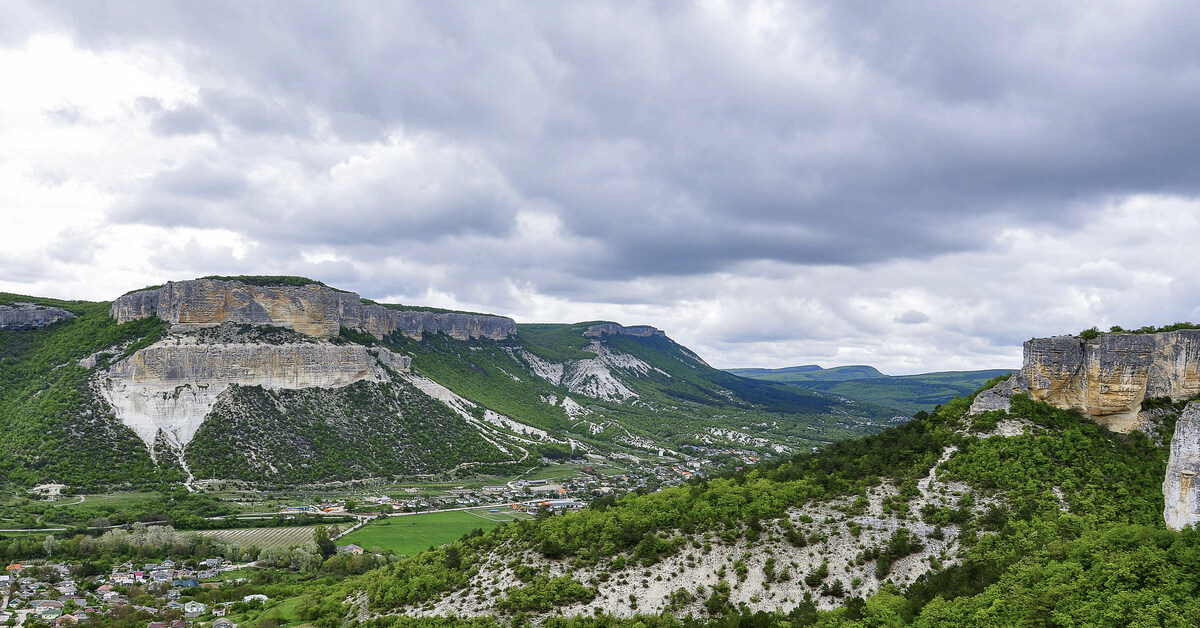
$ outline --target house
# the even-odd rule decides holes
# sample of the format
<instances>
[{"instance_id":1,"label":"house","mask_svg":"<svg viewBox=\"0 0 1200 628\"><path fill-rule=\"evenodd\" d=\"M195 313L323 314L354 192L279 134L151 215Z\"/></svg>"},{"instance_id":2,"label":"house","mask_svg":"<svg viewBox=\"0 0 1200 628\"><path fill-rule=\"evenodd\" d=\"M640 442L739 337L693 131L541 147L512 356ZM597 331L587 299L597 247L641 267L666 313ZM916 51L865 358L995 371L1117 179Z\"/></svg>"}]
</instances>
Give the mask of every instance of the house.
<instances>
[{"instance_id":1,"label":"house","mask_svg":"<svg viewBox=\"0 0 1200 628\"><path fill-rule=\"evenodd\" d=\"M214 621L211 628L237 628L237 624L226 618L222 617Z\"/></svg>"},{"instance_id":2,"label":"house","mask_svg":"<svg viewBox=\"0 0 1200 628\"><path fill-rule=\"evenodd\" d=\"M219 572L215 569L204 569L197 572L197 577L199 580L214 579L219 578Z\"/></svg>"},{"instance_id":3,"label":"house","mask_svg":"<svg viewBox=\"0 0 1200 628\"><path fill-rule=\"evenodd\" d=\"M337 546L336 549L337 553L341 554L362 555L364 552L363 548L354 544L350 544L343 546Z\"/></svg>"},{"instance_id":4,"label":"house","mask_svg":"<svg viewBox=\"0 0 1200 628\"><path fill-rule=\"evenodd\" d=\"M36 600L32 602L33 609L40 611L46 609L55 609L60 610L64 608L64 604L62 602L55 600Z\"/></svg>"},{"instance_id":5,"label":"house","mask_svg":"<svg viewBox=\"0 0 1200 628\"><path fill-rule=\"evenodd\" d=\"M47 608L39 611L36 614L40 621L51 622L57 619L63 615L62 610L51 608Z\"/></svg>"},{"instance_id":6,"label":"house","mask_svg":"<svg viewBox=\"0 0 1200 628\"><path fill-rule=\"evenodd\" d=\"M260 594L252 594L243 597L243 602L248 602L258 601L265 602L269 599L266 595Z\"/></svg>"},{"instance_id":7,"label":"house","mask_svg":"<svg viewBox=\"0 0 1200 628\"><path fill-rule=\"evenodd\" d=\"M64 626L77 626L79 623L79 619L70 614L66 614L59 617L55 620L53 624L56 628Z\"/></svg>"},{"instance_id":8,"label":"house","mask_svg":"<svg viewBox=\"0 0 1200 628\"><path fill-rule=\"evenodd\" d=\"M182 592L179 588L173 588L167 591L167 598L171 600L175 600L180 599Z\"/></svg>"},{"instance_id":9,"label":"house","mask_svg":"<svg viewBox=\"0 0 1200 628\"><path fill-rule=\"evenodd\" d=\"M190 601L184 604L184 611L187 613L194 613L201 614L207 610L207 605L196 601Z\"/></svg>"},{"instance_id":10,"label":"house","mask_svg":"<svg viewBox=\"0 0 1200 628\"><path fill-rule=\"evenodd\" d=\"M163 561L160 564L161 567L167 569L171 569L175 568L176 564L174 560L168 559Z\"/></svg>"},{"instance_id":11,"label":"house","mask_svg":"<svg viewBox=\"0 0 1200 628\"><path fill-rule=\"evenodd\" d=\"M158 621L156 622L152 622L147 625L147 628L169 628L169 624L166 622Z\"/></svg>"}]
</instances>

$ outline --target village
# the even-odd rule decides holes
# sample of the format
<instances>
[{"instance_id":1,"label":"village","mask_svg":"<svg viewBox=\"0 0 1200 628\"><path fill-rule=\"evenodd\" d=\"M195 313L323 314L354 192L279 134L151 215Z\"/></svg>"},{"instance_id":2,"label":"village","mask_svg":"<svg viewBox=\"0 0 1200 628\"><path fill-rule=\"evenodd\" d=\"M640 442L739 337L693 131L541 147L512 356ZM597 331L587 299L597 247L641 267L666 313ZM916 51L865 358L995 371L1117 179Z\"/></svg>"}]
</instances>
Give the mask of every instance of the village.
<instances>
[{"instance_id":1,"label":"village","mask_svg":"<svg viewBox=\"0 0 1200 628\"><path fill-rule=\"evenodd\" d=\"M214 628L232 628L237 625L224 617L230 610L242 610L267 601L267 596L257 594L236 595L243 580L224 578L227 573L247 566L236 566L220 556L196 561L191 560L178 562L168 559L158 563L138 565L128 562L114 567L110 573L91 574L87 563L73 564L48 562L40 565L9 564L0 580L3 591L3 609L0 613L0 624L20 626L37 623L58 627L84 625L106 617L125 617L141 612L158 620L149 622L149 628L183 628L201 619Z\"/></svg>"},{"instance_id":2,"label":"village","mask_svg":"<svg viewBox=\"0 0 1200 628\"><path fill-rule=\"evenodd\" d=\"M691 454L672 464L632 464L628 470L618 474L604 473L582 459L559 461L543 459L544 470L558 467L579 469L574 474L565 471L549 479L516 479L500 484L474 486L463 484L437 491L418 486L405 487L397 491L385 490L362 496L357 500L330 501L307 505L289 505L279 509L282 514L309 514L367 513L384 516L422 512L466 509L484 506L502 506L534 515L541 510L556 512L579 510L592 501L609 496L616 497L638 490L652 491L708 477L720 471L740 471L744 466L760 462L760 452L742 449L689 446L682 448Z\"/></svg>"}]
</instances>

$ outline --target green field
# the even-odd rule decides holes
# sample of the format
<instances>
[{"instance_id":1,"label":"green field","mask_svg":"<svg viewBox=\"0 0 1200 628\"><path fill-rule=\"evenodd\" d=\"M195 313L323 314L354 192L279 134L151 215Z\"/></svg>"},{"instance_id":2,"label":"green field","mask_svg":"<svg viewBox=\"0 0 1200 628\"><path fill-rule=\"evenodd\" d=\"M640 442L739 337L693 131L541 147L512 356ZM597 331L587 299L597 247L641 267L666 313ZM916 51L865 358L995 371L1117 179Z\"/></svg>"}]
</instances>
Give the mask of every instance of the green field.
<instances>
[{"instance_id":1,"label":"green field","mask_svg":"<svg viewBox=\"0 0 1200 628\"><path fill-rule=\"evenodd\" d=\"M400 554L410 555L454 541L476 528L487 530L521 515L501 506L495 514L484 508L468 511L443 512L389 517L374 521L363 528L337 540L337 545L355 544L369 550L375 546L386 552L390 550Z\"/></svg>"}]
</instances>

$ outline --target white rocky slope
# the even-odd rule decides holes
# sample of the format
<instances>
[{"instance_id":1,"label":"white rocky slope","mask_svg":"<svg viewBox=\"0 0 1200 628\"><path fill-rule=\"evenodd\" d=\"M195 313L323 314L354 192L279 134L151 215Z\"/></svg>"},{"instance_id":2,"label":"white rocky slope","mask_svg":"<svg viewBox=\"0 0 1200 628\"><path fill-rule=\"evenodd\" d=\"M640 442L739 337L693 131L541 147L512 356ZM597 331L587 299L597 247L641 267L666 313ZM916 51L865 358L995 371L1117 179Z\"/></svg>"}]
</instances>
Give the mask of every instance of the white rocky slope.
<instances>
[{"instance_id":1,"label":"white rocky slope","mask_svg":"<svg viewBox=\"0 0 1200 628\"><path fill-rule=\"evenodd\" d=\"M160 433L174 448L182 449L191 440L220 395L232 385L259 386L275 389L295 389L312 387L337 388L362 380L381 381L389 377L376 356L387 349L371 350L359 345L338 345L322 342L280 344L228 343L202 343L191 337L170 336L139 351L98 374L96 382L99 391L121 421L133 430L151 449ZM385 362L392 366L408 366L404 356L386 355Z\"/></svg>"},{"instance_id":2,"label":"white rocky slope","mask_svg":"<svg viewBox=\"0 0 1200 628\"><path fill-rule=\"evenodd\" d=\"M899 492L889 481L868 491L865 504L855 497L810 502L788 510L786 517L792 526L806 537L808 543L800 548L787 540L782 521L765 522L758 541L722 542L716 530L685 535L683 549L651 566L641 566L631 554L620 557L627 566L615 569L612 559L591 567L578 568L566 560L548 560L534 549L505 546L490 552L466 587L446 595L430 604L398 609L395 615L479 617L497 614L496 603L508 588L521 586L513 566L526 565L549 577L568 576L599 591L593 600L554 610L566 616L591 615L597 610L620 617L669 611L678 616L705 616L704 600L722 582L730 587L729 602L735 605L745 604L750 610L792 610L810 594L821 608L835 608L844 598L829 594L835 581L840 582L846 596L869 596L887 581L904 587L937 566L955 564L961 560L960 529L950 524L940 529L920 521L919 512L926 503L956 509L970 489L964 484L941 480L938 468L958 452L957 447L947 447L926 478L918 482L919 495L908 503L909 516L887 511L885 501ZM876 576L876 560L859 560L865 549L883 546L903 527L922 543L923 549L897 560L883 578ZM803 578L814 571L826 563L829 576L813 587ZM352 613L363 619L372 617L366 597L358 596ZM972 510L979 514L996 500L977 498ZM746 566L744 578L737 575L738 562Z\"/></svg>"},{"instance_id":3,"label":"white rocky slope","mask_svg":"<svg viewBox=\"0 0 1200 628\"><path fill-rule=\"evenodd\" d=\"M669 377L667 373L630 354L612 350L598 340L590 342L585 351L595 354L594 358L571 360L561 363L548 361L527 350L508 350L515 359L525 363L532 374L556 386L561 386L571 392L608 401L625 402L639 397L630 384L619 377L622 372L638 376L645 376L653 372Z\"/></svg>"}]
</instances>

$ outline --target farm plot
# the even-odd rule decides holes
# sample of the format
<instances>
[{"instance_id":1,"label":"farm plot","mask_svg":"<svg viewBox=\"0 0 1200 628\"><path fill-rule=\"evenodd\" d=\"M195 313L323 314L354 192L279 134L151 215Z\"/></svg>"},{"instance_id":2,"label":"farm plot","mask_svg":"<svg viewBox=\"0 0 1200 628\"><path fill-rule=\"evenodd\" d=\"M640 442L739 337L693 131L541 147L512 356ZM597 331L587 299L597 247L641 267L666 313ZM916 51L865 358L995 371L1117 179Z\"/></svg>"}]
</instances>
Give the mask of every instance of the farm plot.
<instances>
[{"instance_id":1,"label":"farm plot","mask_svg":"<svg viewBox=\"0 0 1200 628\"><path fill-rule=\"evenodd\" d=\"M477 528L487 531L501 523L523 515L512 513L510 509L496 509L495 513L486 508L467 511L450 511L381 518L338 540L338 545L352 543L368 549L376 547L384 551L390 550L400 554L411 555L425 550L432 546L438 546L452 542Z\"/></svg>"},{"instance_id":2,"label":"farm plot","mask_svg":"<svg viewBox=\"0 0 1200 628\"><path fill-rule=\"evenodd\" d=\"M248 528L220 530L208 530L199 532L203 537L211 539L217 539L221 542L235 543L244 547L257 547L261 549L269 547L290 547L314 541L314 526L298 527Z\"/></svg>"}]
</instances>

